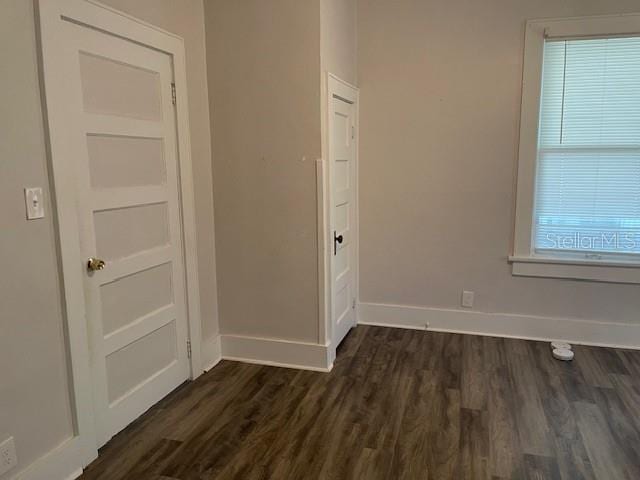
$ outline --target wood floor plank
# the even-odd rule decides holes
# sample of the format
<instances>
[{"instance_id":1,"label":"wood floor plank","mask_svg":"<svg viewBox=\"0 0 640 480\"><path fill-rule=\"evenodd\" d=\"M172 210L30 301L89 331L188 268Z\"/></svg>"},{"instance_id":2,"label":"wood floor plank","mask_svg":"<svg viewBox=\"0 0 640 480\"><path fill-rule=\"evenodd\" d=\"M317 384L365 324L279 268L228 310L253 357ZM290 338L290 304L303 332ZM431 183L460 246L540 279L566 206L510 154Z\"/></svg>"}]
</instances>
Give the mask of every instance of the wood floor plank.
<instances>
[{"instance_id":1,"label":"wood floor plank","mask_svg":"<svg viewBox=\"0 0 640 480\"><path fill-rule=\"evenodd\" d=\"M488 412L484 411L462 408L460 414L461 433L460 434L460 479L475 480L484 480L489 478L489 441Z\"/></svg>"},{"instance_id":2,"label":"wood floor plank","mask_svg":"<svg viewBox=\"0 0 640 480\"><path fill-rule=\"evenodd\" d=\"M460 452L459 448L460 442L460 393L459 389L443 388L436 388L432 412L432 417L427 454L429 469L433 478L458 478L460 466Z\"/></svg>"},{"instance_id":3,"label":"wood floor plank","mask_svg":"<svg viewBox=\"0 0 640 480\"><path fill-rule=\"evenodd\" d=\"M628 464L621 450L622 446L617 443L603 414L596 405L577 401L575 405L578 417L578 426L582 435L592 466L597 478L602 479L620 479L631 480L639 477L633 475L633 471L636 470L636 466Z\"/></svg>"},{"instance_id":4,"label":"wood floor plank","mask_svg":"<svg viewBox=\"0 0 640 480\"><path fill-rule=\"evenodd\" d=\"M574 362L554 361L547 343L422 331L360 326L350 332L339 349L333 369L329 374L224 361L197 380L181 386L102 448L99 457L84 471L81 480L297 480L315 479L414 480L490 479L635 480L640 478L640 384L637 378L640 366L640 352L577 346Z\"/></svg>"},{"instance_id":5,"label":"wood floor plank","mask_svg":"<svg viewBox=\"0 0 640 480\"><path fill-rule=\"evenodd\" d=\"M628 375L611 375L612 381L615 388L615 391L621 400L630 416L626 420L633 423L637 431L640 431L640 415L637 413L640 412L640 386L638 383L638 379Z\"/></svg>"},{"instance_id":6,"label":"wood floor plank","mask_svg":"<svg viewBox=\"0 0 640 480\"><path fill-rule=\"evenodd\" d=\"M482 410L486 408L487 396L487 391L486 386L487 378L486 371L484 367L484 361L483 338L478 336L466 335L462 337L463 345L461 375L461 403L463 408L475 410Z\"/></svg>"},{"instance_id":7,"label":"wood floor plank","mask_svg":"<svg viewBox=\"0 0 640 480\"><path fill-rule=\"evenodd\" d=\"M486 351L485 364L489 378L488 389L489 435L489 453L490 459L489 466L492 477L499 478L515 478L522 477L522 454L515 416L516 406L514 402L514 392L509 378L507 360L507 354L504 347L504 339L487 337L482 340Z\"/></svg>"},{"instance_id":8,"label":"wood floor plank","mask_svg":"<svg viewBox=\"0 0 640 480\"><path fill-rule=\"evenodd\" d=\"M640 432L637 428L637 419L626 406L617 392L613 389L606 389L600 388L596 390L596 402L607 421L610 427L610 430L616 441L620 445L620 449L631 465L640 465ZM640 468L636 469L635 478L640 478Z\"/></svg>"},{"instance_id":9,"label":"wood floor plank","mask_svg":"<svg viewBox=\"0 0 640 480\"><path fill-rule=\"evenodd\" d=\"M576 362L586 379L593 387L612 388L610 374L630 374L623 361L613 349L605 349L589 346L574 346L575 357L579 357L579 362Z\"/></svg>"},{"instance_id":10,"label":"wood floor plank","mask_svg":"<svg viewBox=\"0 0 640 480\"><path fill-rule=\"evenodd\" d=\"M522 452L515 419L514 406L511 395L509 380L506 371L506 367L501 367L492 374L490 380L489 406L490 458L490 469L493 476L501 478L516 478L521 475L522 463Z\"/></svg>"},{"instance_id":11,"label":"wood floor plank","mask_svg":"<svg viewBox=\"0 0 640 480\"><path fill-rule=\"evenodd\" d=\"M617 354L621 361L624 366L628 372L627 378L634 384L640 387L640 356L637 351L621 349L617 349L615 353Z\"/></svg>"},{"instance_id":12,"label":"wood floor plank","mask_svg":"<svg viewBox=\"0 0 640 480\"><path fill-rule=\"evenodd\" d=\"M514 393L513 400L517 406L515 410L516 423L519 435L521 448L524 453L543 457L553 455L553 447L546 415L543 408L539 390L536 384L536 375L537 369L535 363L526 347L526 342L521 340L505 339L505 348L507 352L509 377Z\"/></svg>"},{"instance_id":13,"label":"wood floor plank","mask_svg":"<svg viewBox=\"0 0 640 480\"><path fill-rule=\"evenodd\" d=\"M563 478L569 478L577 480L587 480L595 478L577 423L575 413L568 390L574 388L574 383L566 384L567 376L563 367L566 363L557 361L549 354L550 350L547 344L540 342L530 342L528 346L536 367L534 372L547 422L552 433L554 450L559 470Z\"/></svg>"},{"instance_id":14,"label":"wood floor plank","mask_svg":"<svg viewBox=\"0 0 640 480\"><path fill-rule=\"evenodd\" d=\"M394 446L392 472L408 479L419 479L426 478L429 469L428 448L429 442L430 422L425 412L429 411L429 405L433 398L435 389L437 385L433 375L426 371L420 370L415 372L414 380L411 385L399 433L399 438Z\"/></svg>"},{"instance_id":15,"label":"wood floor plank","mask_svg":"<svg viewBox=\"0 0 640 480\"><path fill-rule=\"evenodd\" d=\"M562 437L555 438L556 452L556 456L562 479L581 480L594 480L598 478L595 473L581 436L575 436L580 440L572 441Z\"/></svg>"},{"instance_id":16,"label":"wood floor plank","mask_svg":"<svg viewBox=\"0 0 640 480\"><path fill-rule=\"evenodd\" d=\"M556 462L556 459L552 457L545 457L526 454L524 456L524 462L526 479L531 480L560 480L561 478L559 469Z\"/></svg>"}]
</instances>

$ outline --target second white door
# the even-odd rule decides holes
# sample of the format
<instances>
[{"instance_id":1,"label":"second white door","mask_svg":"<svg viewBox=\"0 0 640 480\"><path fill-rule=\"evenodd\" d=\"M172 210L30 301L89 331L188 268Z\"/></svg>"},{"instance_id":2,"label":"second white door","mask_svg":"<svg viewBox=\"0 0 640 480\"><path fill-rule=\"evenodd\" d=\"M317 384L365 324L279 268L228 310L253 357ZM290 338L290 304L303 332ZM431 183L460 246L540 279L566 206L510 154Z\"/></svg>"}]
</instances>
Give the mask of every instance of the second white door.
<instances>
[{"instance_id":1,"label":"second white door","mask_svg":"<svg viewBox=\"0 0 640 480\"><path fill-rule=\"evenodd\" d=\"M329 83L329 140L330 162L330 199L331 293L332 345L336 348L356 322L356 288L357 234L356 211L356 127L357 91L330 76Z\"/></svg>"}]
</instances>

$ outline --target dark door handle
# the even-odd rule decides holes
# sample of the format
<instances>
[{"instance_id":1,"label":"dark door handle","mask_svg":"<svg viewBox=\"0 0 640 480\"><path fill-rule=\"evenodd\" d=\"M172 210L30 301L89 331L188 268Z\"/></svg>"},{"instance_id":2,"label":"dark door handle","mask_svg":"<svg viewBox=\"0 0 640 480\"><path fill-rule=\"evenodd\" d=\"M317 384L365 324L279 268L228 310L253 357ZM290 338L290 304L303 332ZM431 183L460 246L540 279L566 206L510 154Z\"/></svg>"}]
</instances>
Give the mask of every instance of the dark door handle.
<instances>
[{"instance_id":1,"label":"dark door handle","mask_svg":"<svg viewBox=\"0 0 640 480\"><path fill-rule=\"evenodd\" d=\"M334 231L334 255L338 254L337 253L337 244L342 244L343 242L343 235L338 235L336 236L337 231Z\"/></svg>"}]
</instances>

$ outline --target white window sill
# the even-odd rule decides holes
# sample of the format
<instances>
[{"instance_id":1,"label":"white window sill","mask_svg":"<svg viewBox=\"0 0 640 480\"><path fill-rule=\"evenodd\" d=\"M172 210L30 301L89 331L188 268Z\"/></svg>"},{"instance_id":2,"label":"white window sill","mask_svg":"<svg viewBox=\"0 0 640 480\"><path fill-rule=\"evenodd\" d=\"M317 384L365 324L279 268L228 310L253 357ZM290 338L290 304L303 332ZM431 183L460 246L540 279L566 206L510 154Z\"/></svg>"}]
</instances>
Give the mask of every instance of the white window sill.
<instances>
[{"instance_id":1,"label":"white window sill","mask_svg":"<svg viewBox=\"0 0 640 480\"><path fill-rule=\"evenodd\" d=\"M534 256L528 257L524 256L510 256L509 261L512 265L512 275L519 276L574 279L612 283L640 284L640 263L634 262L603 260L573 259Z\"/></svg>"}]
</instances>

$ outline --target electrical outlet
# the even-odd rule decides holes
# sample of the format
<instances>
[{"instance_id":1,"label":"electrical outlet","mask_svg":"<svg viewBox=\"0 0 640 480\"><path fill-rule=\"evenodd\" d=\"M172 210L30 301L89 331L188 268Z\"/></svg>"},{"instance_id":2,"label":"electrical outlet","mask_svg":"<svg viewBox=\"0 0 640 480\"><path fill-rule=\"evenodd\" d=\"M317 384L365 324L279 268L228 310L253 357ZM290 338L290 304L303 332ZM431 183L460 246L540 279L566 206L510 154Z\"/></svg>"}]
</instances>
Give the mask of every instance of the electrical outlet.
<instances>
[{"instance_id":1,"label":"electrical outlet","mask_svg":"<svg viewBox=\"0 0 640 480\"><path fill-rule=\"evenodd\" d=\"M472 291L463 291L462 294L462 298L461 303L463 307L471 308L473 307L474 297L474 292Z\"/></svg>"},{"instance_id":2,"label":"electrical outlet","mask_svg":"<svg viewBox=\"0 0 640 480\"><path fill-rule=\"evenodd\" d=\"M1 475L17 466L17 458L13 436L6 440L0 444L0 475Z\"/></svg>"}]
</instances>

